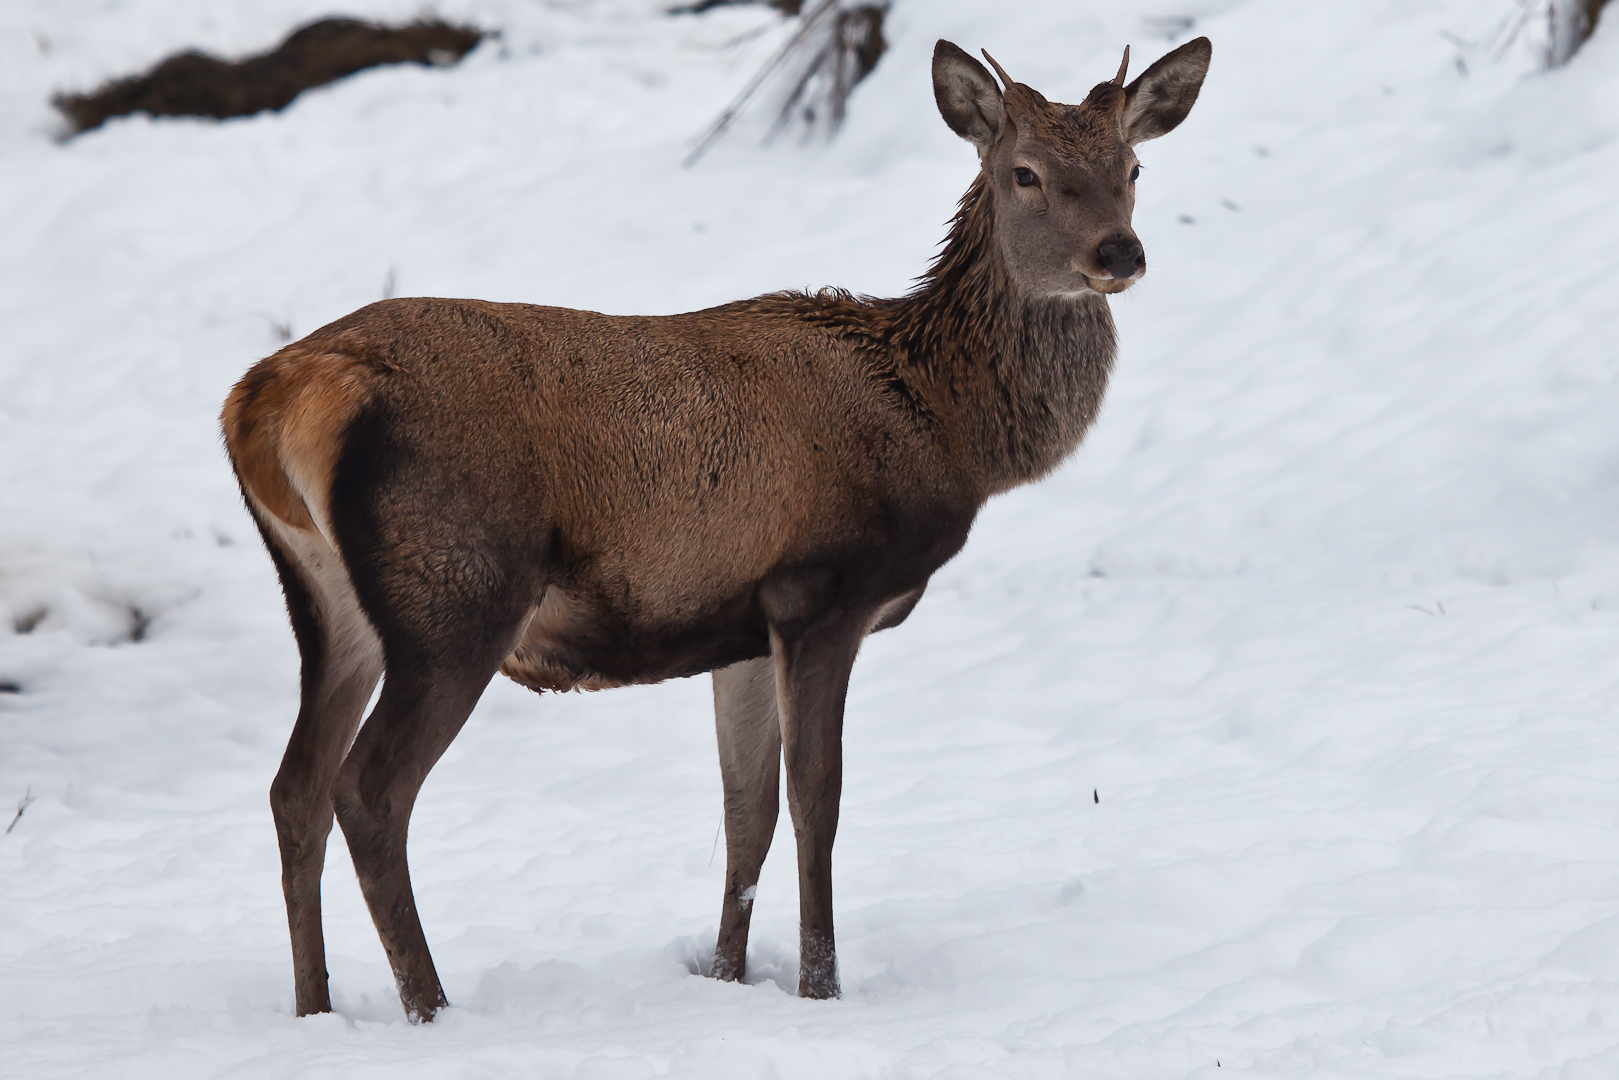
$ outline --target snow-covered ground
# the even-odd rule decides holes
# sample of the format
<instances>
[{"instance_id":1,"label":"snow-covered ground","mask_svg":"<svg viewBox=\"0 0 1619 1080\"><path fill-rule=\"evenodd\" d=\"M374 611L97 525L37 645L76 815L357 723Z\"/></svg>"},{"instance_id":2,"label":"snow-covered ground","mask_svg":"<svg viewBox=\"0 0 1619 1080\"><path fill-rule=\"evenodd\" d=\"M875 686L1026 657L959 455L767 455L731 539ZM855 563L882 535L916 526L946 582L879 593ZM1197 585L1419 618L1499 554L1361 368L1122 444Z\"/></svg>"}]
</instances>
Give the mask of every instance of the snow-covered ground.
<instances>
[{"instance_id":1,"label":"snow-covered ground","mask_svg":"<svg viewBox=\"0 0 1619 1080\"><path fill-rule=\"evenodd\" d=\"M837 143L757 148L757 118L689 171L678 164L705 125L784 38L762 8L670 19L666 0L446 0L436 10L503 30L454 70L376 70L307 95L283 113L224 123L130 118L61 145L45 101L195 44L231 55L264 49L326 0L10 0L0 17L0 684L0 798L38 797L0 844L0 1074L21 1077L1221 1077L1614 1077L1619 1071L1619 19L1612 16L1567 68L1540 73L1528 38L1501 47L1513 0L1186 0L1164 7L1089 0L899 0L887 24L892 49L858 93ZM1182 129L1145 147L1136 225L1151 253L1147 280L1114 303L1123 353L1102 419L1069 467L997 502L906 625L867 644L852 689L836 882L843 999L798 1001L793 853L785 826L759 891L748 986L707 980L725 861L706 678L591 696L538 697L500 680L423 790L411 833L416 895L453 1008L430 1027L408 1026L336 832L324 890L335 1015L297 1020L267 788L296 708L297 660L271 568L242 509L216 435L218 403L286 321L300 335L383 293L486 297L655 314L806 284L896 294L922 269L976 163L935 114L926 64L935 38L981 47L1053 99L1076 101L1134 45L1135 71L1177 41L1156 17L1190 14L1216 47L1203 97ZM362 0L341 11L404 19L417 0Z\"/></svg>"}]
</instances>

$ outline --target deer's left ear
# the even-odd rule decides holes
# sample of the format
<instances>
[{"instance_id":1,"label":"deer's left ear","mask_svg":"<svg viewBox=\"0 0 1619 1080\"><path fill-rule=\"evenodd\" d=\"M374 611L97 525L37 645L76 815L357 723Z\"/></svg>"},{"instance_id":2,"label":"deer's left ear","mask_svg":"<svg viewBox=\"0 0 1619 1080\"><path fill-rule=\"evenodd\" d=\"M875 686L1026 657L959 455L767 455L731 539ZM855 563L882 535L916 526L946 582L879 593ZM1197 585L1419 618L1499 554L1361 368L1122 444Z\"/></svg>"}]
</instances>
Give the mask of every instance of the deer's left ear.
<instances>
[{"instance_id":1,"label":"deer's left ear","mask_svg":"<svg viewBox=\"0 0 1619 1080\"><path fill-rule=\"evenodd\" d=\"M1207 72L1213 47L1207 37L1198 37L1160 58L1126 88L1123 121L1125 141L1132 146L1168 133L1185 119L1196 100Z\"/></svg>"}]
</instances>

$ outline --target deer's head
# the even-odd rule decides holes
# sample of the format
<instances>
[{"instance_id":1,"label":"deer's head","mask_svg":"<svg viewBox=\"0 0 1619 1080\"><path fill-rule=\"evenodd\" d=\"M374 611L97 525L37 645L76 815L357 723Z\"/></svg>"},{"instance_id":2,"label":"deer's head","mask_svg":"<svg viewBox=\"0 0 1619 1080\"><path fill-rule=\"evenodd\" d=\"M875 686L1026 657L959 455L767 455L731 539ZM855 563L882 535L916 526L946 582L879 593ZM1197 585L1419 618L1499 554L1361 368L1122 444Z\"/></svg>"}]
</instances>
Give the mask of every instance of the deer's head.
<instances>
[{"instance_id":1,"label":"deer's head","mask_svg":"<svg viewBox=\"0 0 1619 1080\"><path fill-rule=\"evenodd\" d=\"M986 52L1001 79L1001 87L980 63L949 41L938 41L931 68L937 104L948 126L977 147L994 208L994 231L1007 269L1020 288L1034 296L1123 291L1145 274L1145 254L1130 224L1139 167L1133 146L1171 131L1187 116L1198 95L1212 54L1210 41L1202 36L1163 56L1128 86L1124 83L1129 53L1114 80L1098 84L1078 106L1050 102L1032 88L1012 81Z\"/></svg>"}]
</instances>

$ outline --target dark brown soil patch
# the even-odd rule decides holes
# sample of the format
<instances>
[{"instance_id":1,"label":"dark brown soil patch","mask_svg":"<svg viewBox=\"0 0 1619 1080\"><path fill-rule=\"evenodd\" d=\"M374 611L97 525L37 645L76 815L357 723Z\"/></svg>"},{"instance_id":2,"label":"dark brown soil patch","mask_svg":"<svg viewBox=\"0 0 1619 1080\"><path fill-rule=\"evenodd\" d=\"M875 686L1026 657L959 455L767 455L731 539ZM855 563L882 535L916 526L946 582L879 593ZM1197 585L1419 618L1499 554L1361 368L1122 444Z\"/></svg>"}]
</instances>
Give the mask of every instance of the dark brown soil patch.
<instances>
[{"instance_id":1,"label":"dark brown soil patch","mask_svg":"<svg viewBox=\"0 0 1619 1080\"><path fill-rule=\"evenodd\" d=\"M327 18L297 29L272 52L229 62L194 50L171 56L143 75L115 80L88 94L59 94L52 100L75 134L97 127L110 117L142 112L155 116L180 115L222 119L284 108L303 90L324 85L369 67L399 63L451 65L471 50L485 35L480 29L427 20L395 28L348 18Z\"/></svg>"},{"instance_id":2,"label":"dark brown soil patch","mask_svg":"<svg viewBox=\"0 0 1619 1080\"><path fill-rule=\"evenodd\" d=\"M669 9L670 15L701 14L718 7L737 6L754 2L756 0L696 0L694 2ZM803 0L759 0L787 15L794 16L800 14Z\"/></svg>"}]
</instances>

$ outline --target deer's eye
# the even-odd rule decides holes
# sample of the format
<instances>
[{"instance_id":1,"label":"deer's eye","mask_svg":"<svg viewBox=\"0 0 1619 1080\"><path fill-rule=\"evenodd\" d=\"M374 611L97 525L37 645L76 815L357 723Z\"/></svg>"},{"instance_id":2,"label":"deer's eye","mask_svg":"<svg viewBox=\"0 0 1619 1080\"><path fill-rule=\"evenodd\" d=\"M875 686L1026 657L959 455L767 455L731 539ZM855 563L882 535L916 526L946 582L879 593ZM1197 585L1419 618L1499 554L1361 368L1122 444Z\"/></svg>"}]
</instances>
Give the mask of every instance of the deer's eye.
<instances>
[{"instance_id":1,"label":"deer's eye","mask_svg":"<svg viewBox=\"0 0 1619 1080\"><path fill-rule=\"evenodd\" d=\"M1129 178L1132 183L1137 180L1141 171L1141 166L1138 164L1133 167Z\"/></svg>"},{"instance_id":2,"label":"deer's eye","mask_svg":"<svg viewBox=\"0 0 1619 1080\"><path fill-rule=\"evenodd\" d=\"M1024 167L1018 167L1013 170L1014 179L1019 186L1027 187L1037 185L1040 181L1033 171Z\"/></svg>"}]
</instances>

